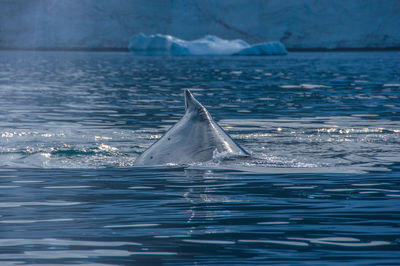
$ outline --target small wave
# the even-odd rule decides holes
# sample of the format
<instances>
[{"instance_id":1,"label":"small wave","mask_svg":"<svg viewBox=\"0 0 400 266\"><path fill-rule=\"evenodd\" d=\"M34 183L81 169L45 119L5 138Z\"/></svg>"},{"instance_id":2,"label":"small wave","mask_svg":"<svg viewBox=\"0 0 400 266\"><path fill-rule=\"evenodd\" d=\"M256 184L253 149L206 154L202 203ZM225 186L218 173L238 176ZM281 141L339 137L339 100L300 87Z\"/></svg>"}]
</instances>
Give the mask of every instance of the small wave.
<instances>
[{"instance_id":1,"label":"small wave","mask_svg":"<svg viewBox=\"0 0 400 266\"><path fill-rule=\"evenodd\" d=\"M66 156L75 156L84 155L86 156L102 154L105 155L116 155L120 154L118 148L113 147L109 145L103 144L105 143L100 143L98 146L94 147L88 147L90 148L82 147L83 148L77 147L73 147L69 145L65 144L63 146L59 147L55 147L51 148L51 152L50 153L51 155Z\"/></svg>"},{"instance_id":2,"label":"small wave","mask_svg":"<svg viewBox=\"0 0 400 266\"><path fill-rule=\"evenodd\" d=\"M161 225L159 224L126 224L124 225L107 225L103 227L106 228L130 228L141 227L139 228L146 227L155 227Z\"/></svg>"},{"instance_id":3,"label":"small wave","mask_svg":"<svg viewBox=\"0 0 400 266\"><path fill-rule=\"evenodd\" d=\"M293 241L272 240L250 240L242 239L244 240L240 240L237 242L244 243L253 243L270 244L286 245L295 246L309 246L309 244L305 242Z\"/></svg>"},{"instance_id":4,"label":"small wave","mask_svg":"<svg viewBox=\"0 0 400 266\"><path fill-rule=\"evenodd\" d=\"M319 244L334 245L338 246L351 247L371 247L376 246L389 245L390 243L391 242L383 241L379 241L363 242L362 243L360 239L349 237L326 237L322 238L289 238L287 239L309 241L310 243Z\"/></svg>"},{"instance_id":5,"label":"small wave","mask_svg":"<svg viewBox=\"0 0 400 266\"><path fill-rule=\"evenodd\" d=\"M44 238L42 239L0 239L0 245L4 247L5 246L9 246L32 245L39 245L62 246L90 246L109 247L113 247L130 245L134 245L139 246L143 244L135 242L109 241L99 241L77 240L72 240L53 238Z\"/></svg>"},{"instance_id":6,"label":"small wave","mask_svg":"<svg viewBox=\"0 0 400 266\"><path fill-rule=\"evenodd\" d=\"M393 84L387 83L389 84L384 84L383 87L400 87L400 84L394 83Z\"/></svg>"},{"instance_id":7,"label":"small wave","mask_svg":"<svg viewBox=\"0 0 400 266\"><path fill-rule=\"evenodd\" d=\"M259 222L256 224L263 225L277 225L290 224L290 222L284 221L276 221L272 222Z\"/></svg>"},{"instance_id":8,"label":"small wave","mask_svg":"<svg viewBox=\"0 0 400 266\"><path fill-rule=\"evenodd\" d=\"M82 204L82 202L77 202L57 201L45 201L43 202L1 202L0 205L1 208L17 207L28 206L70 206Z\"/></svg>"},{"instance_id":9,"label":"small wave","mask_svg":"<svg viewBox=\"0 0 400 266\"><path fill-rule=\"evenodd\" d=\"M33 223L50 222L61 222L72 221L75 219L67 218L59 218L57 219L53 219L35 220L1 220L0 223L7 224L26 224Z\"/></svg>"},{"instance_id":10,"label":"small wave","mask_svg":"<svg viewBox=\"0 0 400 266\"><path fill-rule=\"evenodd\" d=\"M49 189L77 189L86 188L90 188L93 186L46 186L42 188Z\"/></svg>"},{"instance_id":11,"label":"small wave","mask_svg":"<svg viewBox=\"0 0 400 266\"><path fill-rule=\"evenodd\" d=\"M184 239L181 241L189 243L205 244L209 244L226 245L231 245L236 243L235 241L217 240L209 240L191 239Z\"/></svg>"},{"instance_id":12,"label":"small wave","mask_svg":"<svg viewBox=\"0 0 400 266\"><path fill-rule=\"evenodd\" d=\"M324 88L331 88L331 86L322 85L318 84L300 84L298 85L281 85L278 87L285 89L299 89L299 88L303 89L307 89Z\"/></svg>"}]
</instances>

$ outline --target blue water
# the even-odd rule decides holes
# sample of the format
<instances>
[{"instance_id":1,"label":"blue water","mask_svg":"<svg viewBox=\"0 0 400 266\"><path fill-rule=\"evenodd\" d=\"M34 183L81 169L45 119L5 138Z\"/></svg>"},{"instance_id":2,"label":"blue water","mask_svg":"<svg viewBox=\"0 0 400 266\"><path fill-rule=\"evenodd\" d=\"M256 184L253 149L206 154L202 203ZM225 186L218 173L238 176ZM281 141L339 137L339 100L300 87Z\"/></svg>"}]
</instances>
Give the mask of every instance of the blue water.
<instances>
[{"instance_id":1,"label":"blue water","mask_svg":"<svg viewBox=\"0 0 400 266\"><path fill-rule=\"evenodd\" d=\"M294 53L281 57L136 57L128 53L64 52L22 52L0 51L0 265L58 264L129 265L257 264L314 265L342 263L348 265L399 265L400 258L400 52L328 53ZM184 114L183 91L187 87L208 109L215 119L253 157L246 159L215 158L211 161L184 166L134 167L135 158L148 147Z\"/></svg>"}]
</instances>

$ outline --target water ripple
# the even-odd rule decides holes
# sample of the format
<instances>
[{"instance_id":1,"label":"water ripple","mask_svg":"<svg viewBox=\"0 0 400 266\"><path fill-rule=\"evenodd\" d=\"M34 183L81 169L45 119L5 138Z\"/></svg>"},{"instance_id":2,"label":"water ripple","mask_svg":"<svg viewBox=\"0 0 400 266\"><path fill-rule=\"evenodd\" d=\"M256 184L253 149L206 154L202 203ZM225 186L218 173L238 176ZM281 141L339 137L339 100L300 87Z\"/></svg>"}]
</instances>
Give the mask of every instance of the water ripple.
<instances>
[{"instance_id":1,"label":"water ripple","mask_svg":"<svg viewBox=\"0 0 400 266\"><path fill-rule=\"evenodd\" d=\"M297 265L344 264L397 265L399 261L400 151L400 102L399 77L400 62L397 52L361 53L292 53L285 57L255 58L198 57L188 58L135 57L128 53L64 52L20 52L0 51L0 227L0 265L44 265L73 264L96 265L171 265L264 264ZM231 160L218 155L212 161L184 166L134 167L136 157L163 135L184 114L184 100L182 94L184 88L190 88L222 127L253 156Z\"/></svg>"}]
</instances>

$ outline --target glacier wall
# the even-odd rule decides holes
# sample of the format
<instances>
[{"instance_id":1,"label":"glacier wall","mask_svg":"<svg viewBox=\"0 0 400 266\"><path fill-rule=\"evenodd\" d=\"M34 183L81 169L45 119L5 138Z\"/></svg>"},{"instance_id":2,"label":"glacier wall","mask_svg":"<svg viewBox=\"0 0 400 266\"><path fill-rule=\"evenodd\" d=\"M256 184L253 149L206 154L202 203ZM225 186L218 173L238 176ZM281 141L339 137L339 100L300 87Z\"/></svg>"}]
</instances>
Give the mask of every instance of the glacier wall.
<instances>
[{"instance_id":1,"label":"glacier wall","mask_svg":"<svg viewBox=\"0 0 400 266\"><path fill-rule=\"evenodd\" d=\"M0 48L101 48L120 49L127 48L130 36L142 32L148 34L168 34L188 40L196 39L208 34L212 34L225 39L242 39L250 43L270 41L280 41L288 48L310 49L315 48L377 48L400 47L400 0L285 0L129 0L39 0L35 1L25 0L1 0L0 5Z\"/></svg>"}]
</instances>

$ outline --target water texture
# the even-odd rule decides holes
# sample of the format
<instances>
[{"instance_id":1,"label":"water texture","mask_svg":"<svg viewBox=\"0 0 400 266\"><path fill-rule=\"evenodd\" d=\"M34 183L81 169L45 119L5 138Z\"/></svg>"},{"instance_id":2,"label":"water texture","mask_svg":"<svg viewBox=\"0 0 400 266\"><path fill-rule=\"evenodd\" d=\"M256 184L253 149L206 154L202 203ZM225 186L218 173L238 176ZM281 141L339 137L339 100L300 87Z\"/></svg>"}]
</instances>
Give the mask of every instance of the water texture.
<instances>
[{"instance_id":1,"label":"water texture","mask_svg":"<svg viewBox=\"0 0 400 266\"><path fill-rule=\"evenodd\" d=\"M65 52L22 52L0 51L0 265L61 264L109 265L276 264L294 264L399 265L400 253L400 56L399 52L327 53L293 53L283 57L136 57L128 53ZM196 163L186 166L134 167L135 158L156 140L184 114L183 90L188 87L208 109L215 119L253 157L232 160L221 155L206 163Z\"/></svg>"}]
</instances>

